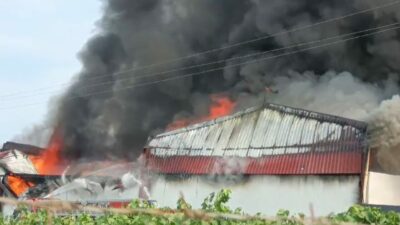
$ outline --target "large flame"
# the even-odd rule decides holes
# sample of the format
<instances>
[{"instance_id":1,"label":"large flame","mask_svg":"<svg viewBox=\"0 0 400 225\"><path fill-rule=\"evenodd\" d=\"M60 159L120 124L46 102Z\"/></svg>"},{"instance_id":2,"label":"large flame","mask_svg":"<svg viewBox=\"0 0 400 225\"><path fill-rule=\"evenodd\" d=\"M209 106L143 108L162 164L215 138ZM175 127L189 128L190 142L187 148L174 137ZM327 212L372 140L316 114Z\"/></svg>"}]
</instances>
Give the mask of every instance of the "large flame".
<instances>
[{"instance_id":1,"label":"large flame","mask_svg":"<svg viewBox=\"0 0 400 225\"><path fill-rule=\"evenodd\" d=\"M28 182L21 178L21 177L9 175L8 177L7 175L7 183L8 185L14 193L15 194L18 196L19 196L27 191L30 187L34 186L34 184L30 182Z\"/></svg>"},{"instance_id":2,"label":"large flame","mask_svg":"<svg viewBox=\"0 0 400 225\"><path fill-rule=\"evenodd\" d=\"M184 127L189 125L192 124L201 122L214 119L220 117L228 115L233 112L235 105L236 107L236 103L232 101L229 97L218 95L211 95L210 97L212 101L212 103L210 106L208 115L199 118L191 119L188 118L176 120L167 126L167 130L172 130Z\"/></svg>"},{"instance_id":3,"label":"large flame","mask_svg":"<svg viewBox=\"0 0 400 225\"><path fill-rule=\"evenodd\" d=\"M38 173L44 175L61 175L64 170L67 166L67 161L62 156L61 152L63 147L63 143L61 135L56 131L55 131L52 137L48 146L40 155L36 156L30 156L30 159L34 165Z\"/></svg>"},{"instance_id":4,"label":"large flame","mask_svg":"<svg viewBox=\"0 0 400 225\"><path fill-rule=\"evenodd\" d=\"M28 156L30 160L35 167L36 171L41 175L61 175L65 169L67 165L67 161L63 158L61 154L63 143L61 136L56 129L53 135L47 148L42 152L38 155L30 155ZM7 184L17 197L24 193L30 188L36 185L31 182L25 180L21 177L13 175L7 175Z\"/></svg>"}]
</instances>

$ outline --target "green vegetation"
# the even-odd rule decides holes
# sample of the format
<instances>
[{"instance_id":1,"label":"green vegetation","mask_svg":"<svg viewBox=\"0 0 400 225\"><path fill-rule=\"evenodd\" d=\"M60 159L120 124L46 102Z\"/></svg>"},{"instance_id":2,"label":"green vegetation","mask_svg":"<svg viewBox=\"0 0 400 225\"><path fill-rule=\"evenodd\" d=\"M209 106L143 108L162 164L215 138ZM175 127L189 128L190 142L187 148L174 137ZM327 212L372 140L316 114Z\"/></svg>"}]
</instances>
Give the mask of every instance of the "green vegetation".
<instances>
[{"instance_id":1,"label":"green vegetation","mask_svg":"<svg viewBox=\"0 0 400 225\"><path fill-rule=\"evenodd\" d=\"M40 210L36 212L30 212L27 208L21 209L20 213L14 218L0 218L0 225L43 225L47 224L66 225L95 225L99 224L122 225L128 225L138 224L145 225L149 224L156 225L177 224L194 225L204 225L208 224L215 225L247 224L252 225L287 225L316 224L355 224L396 225L400 224L400 214L393 212L383 212L376 208L370 208L359 206L353 206L346 212L324 218L314 219L313 220L306 218L303 214L292 215L286 210L280 210L277 214L275 218L270 218L262 217L260 213L254 216L250 216L242 212L241 208L232 209L227 206L227 203L230 198L231 190L224 189L219 192L210 194L204 201L201 206L202 210L192 210L192 206L182 197L177 200L177 209L161 208L157 208L148 202L139 200L133 200L125 210L129 213L116 213L107 212L99 216L95 216L85 213L81 213L77 215L70 215L62 216L54 214L52 210Z\"/></svg>"}]
</instances>

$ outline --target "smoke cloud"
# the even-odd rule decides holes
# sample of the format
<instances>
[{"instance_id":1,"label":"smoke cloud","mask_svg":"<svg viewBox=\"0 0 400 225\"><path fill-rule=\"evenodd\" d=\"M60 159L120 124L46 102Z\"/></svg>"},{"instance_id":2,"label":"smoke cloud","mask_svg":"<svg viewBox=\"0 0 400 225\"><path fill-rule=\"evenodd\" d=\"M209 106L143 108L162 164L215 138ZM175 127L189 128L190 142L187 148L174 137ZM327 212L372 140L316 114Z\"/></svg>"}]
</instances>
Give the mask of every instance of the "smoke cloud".
<instances>
[{"instance_id":1,"label":"smoke cloud","mask_svg":"<svg viewBox=\"0 0 400 225\"><path fill-rule=\"evenodd\" d=\"M260 93L257 99L260 103L264 101L272 102L315 111L330 114L341 116L353 119L367 121L372 111L379 107L382 100L389 98L398 92L397 79L393 76L387 78L387 80L382 80L380 85L364 82L359 78L347 72L343 72L337 73L333 71L329 71L323 74L319 75L309 71L302 73L290 72L286 75L277 76L271 79L272 83L274 84L273 89L280 91L276 94ZM250 100L254 96L243 95L239 101L243 104L242 108L245 108L252 104L258 104Z\"/></svg>"},{"instance_id":2,"label":"smoke cloud","mask_svg":"<svg viewBox=\"0 0 400 225\"><path fill-rule=\"evenodd\" d=\"M231 48L200 55L160 66L120 73L135 67L154 64L180 57L303 26L373 7L386 2L353 0L344 2L337 2L326 0L298 1L284 0L262 1L225 0L221 1L203 0L136 0L106 0L104 4L104 15L98 23L100 32L89 40L79 55L82 62L82 69L76 82L67 92L60 104L56 119L62 130L64 137L66 155L72 158L93 157L105 158L110 156L134 158L140 154L148 136L162 130L178 115L200 116L206 114L210 100L210 94L223 93L236 101L239 109L265 101L270 101L358 119L366 119L370 111L378 107L381 101L398 92L400 42L398 30L394 30L322 48L315 49L287 56L234 67L229 65L248 61L255 58L241 59L149 77L142 76L173 69L237 57L370 28L399 22L400 14L397 5L366 13L341 20ZM137 85L167 78L219 67L224 68L195 76L142 86ZM265 93L265 87L271 87L279 93ZM274 51L270 56L283 53Z\"/></svg>"},{"instance_id":3,"label":"smoke cloud","mask_svg":"<svg viewBox=\"0 0 400 225\"><path fill-rule=\"evenodd\" d=\"M377 162L378 164L384 172L395 174L400 174L400 168L399 164L400 158L400 112L400 95L396 95L391 99L383 101L379 107L372 112L370 118L369 116L369 121L371 133L371 149L378 149L376 156Z\"/></svg>"}]
</instances>

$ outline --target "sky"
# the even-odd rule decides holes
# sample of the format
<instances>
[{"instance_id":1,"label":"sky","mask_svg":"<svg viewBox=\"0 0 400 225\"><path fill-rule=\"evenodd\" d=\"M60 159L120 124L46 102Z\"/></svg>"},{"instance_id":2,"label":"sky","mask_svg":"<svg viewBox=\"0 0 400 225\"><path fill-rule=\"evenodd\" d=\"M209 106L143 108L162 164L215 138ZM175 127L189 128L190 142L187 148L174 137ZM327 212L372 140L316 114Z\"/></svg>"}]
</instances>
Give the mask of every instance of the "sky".
<instances>
[{"instance_id":1,"label":"sky","mask_svg":"<svg viewBox=\"0 0 400 225\"><path fill-rule=\"evenodd\" d=\"M89 37L96 33L95 23L101 17L101 2L97 0L0 0L0 136L0 145L8 140L12 140L17 136L28 130L33 126L44 122L51 101L62 92L75 74L79 72L81 65L77 56Z\"/></svg>"}]
</instances>

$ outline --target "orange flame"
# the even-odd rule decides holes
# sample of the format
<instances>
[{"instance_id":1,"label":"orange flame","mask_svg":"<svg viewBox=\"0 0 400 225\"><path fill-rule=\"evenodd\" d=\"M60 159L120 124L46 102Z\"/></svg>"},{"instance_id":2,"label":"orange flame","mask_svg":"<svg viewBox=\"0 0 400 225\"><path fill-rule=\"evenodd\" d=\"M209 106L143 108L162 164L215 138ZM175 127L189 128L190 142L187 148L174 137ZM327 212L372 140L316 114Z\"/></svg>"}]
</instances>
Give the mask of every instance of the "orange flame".
<instances>
[{"instance_id":1,"label":"orange flame","mask_svg":"<svg viewBox=\"0 0 400 225\"><path fill-rule=\"evenodd\" d=\"M228 115L231 113L236 105L237 104L230 99L231 98L225 97L219 97L215 95L213 96L211 96L211 98L214 104L212 104L210 109L210 113L206 119L207 120L211 120L220 117Z\"/></svg>"},{"instance_id":2,"label":"orange flame","mask_svg":"<svg viewBox=\"0 0 400 225\"><path fill-rule=\"evenodd\" d=\"M53 134L48 147L39 155L32 155L28 156L30 160L33 164L37 170L38 174L45 175L59 175L63 172L67 165L66 160L62 158L61 153L62 148L63 144L61 137L57 131ZM18 196L26 192L31 187L35 186L35 184L31 182L25 180L21 177L12 175L7 175L7 183L11 190Z\"/></svg>"},{"instance_id":3,"label":"orange flame","mask_svg":"<svg viewBox=\"0 0 400 225\"><path fill-rule=\"evenodd\" d=\"M57 130L53 135L50 142L48 146L40 155L36 156L30 156L30 159L34 165L38 173L44 175L59 175L63 172L67 165L67 161L62 157L61 153L63 145L62 139Z\"/></svg>"},{"instance_id":4,"label":"orange flame","mask_svg":"<svg viewBox=\"0 0 400 225\"><path fill-rule=\"evenodd\" d=\"M34 186L34 184L30 182L28 182L21 178L17 176L14 176L11 175L7 176L7 181L9 186L14 193L18 196L19 196L27 191L30 187Z\"/></svg>"},{"instance_id":5,"label":"orange flame","mask_svg":"<svg viewBox=\"0 0 400 225\"><path fill-rule=\"evenodd\" d=\"M212 103L210 106L208 115L195 119L188 119L190 118L181 119L174 121L170 124L167 126L166 130L172 130L184 127L189 125L192 124L201 122L214 119L220 117L228 115L231 113L236 105L236 103L232 101L229 97L218 95L211 95L210 97L212 101Z\"/></svg>"}]
</instances>

